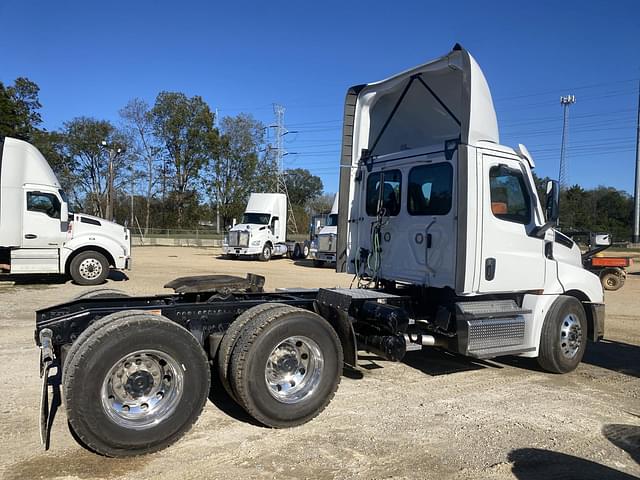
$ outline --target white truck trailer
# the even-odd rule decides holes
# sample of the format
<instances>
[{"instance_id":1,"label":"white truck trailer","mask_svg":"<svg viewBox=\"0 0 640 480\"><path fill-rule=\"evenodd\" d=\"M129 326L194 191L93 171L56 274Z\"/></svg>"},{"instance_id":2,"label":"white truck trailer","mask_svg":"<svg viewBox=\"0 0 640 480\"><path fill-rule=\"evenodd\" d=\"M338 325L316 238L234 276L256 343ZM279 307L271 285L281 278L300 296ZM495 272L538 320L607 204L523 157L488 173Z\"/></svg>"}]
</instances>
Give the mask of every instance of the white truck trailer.
<instances>
[{"instance_id":1,"label":"white truck trailer","mask_svg":"<svg viewBox=\"0 0 640 480\"><path fill-rule=\"evenodd\" d=\"M111 267L118 269L129 269L131 265L131 243L129 230L120 225L90 215L69 213L66 197L55 175L45 159L35 147L23 141L7 137L0 144L0 274L70 274L76 283L83 285L94 285L104 282Z\"/></svg>"},{"instance_id":2,"label":"white truck trailer","mask_svg":"<svg viewBox=\"0 0 640 480\"><path fill-rule=\"evenodd\" d=\"M223 243L223 253L229 258L237 258L241 256L250 256L257 257L262 261L268 261L273 257L283 256L288 254L294 258L306 257L309 247L308 242L296 242L287 240L287 198L285 194L279 193L251 193L244 213L241 222L233 226L225 236Z\"/></svg>"},{"instance_id":3,"label":"white truck trailer","mask_svg":"<svg viewBox=\"0 0 640 480\"><path fill-rule=\"evenodd\" d=\"M209 394L212 364L223 389L257 421L274 429L303 424L321 413L336 392L344 363L358 368L358 351L365 350L392 361L400 361L408 350L436 347L475 358L516 355L536 358L543 369L557 374L574 370L583 357L588 341L603 339L605 318L602 287L597 276L583 269L579 247L555 229L558 211L558 182L550 182L544 207L538 198L532 175L533 160L524 147L514 149L500 145L496 117L489 88L481 70L469 53L457 45L449 54L385 80L348 89L345 105L339 193L337 269L357 276L358 288L287 289L269 293L260 290L264 279L250 275L246 279L215 276L177 279L167 285L177 293L127 298L85 298L37 311L35 339L41 348L44 401L50 367L61 368L64 403L73 436L93 451L108 456L136 455L161 449L178 440L198 418ZM43 438L47 435L47 411L42 412Z\"/></svg>"},{"instance_id":4,"label":"white truck trailer","mask_svg":"<svg viewBox=\"0 0 640 480\"><path fill-rule=\"evenodd\" d=\"M330 213L324 226L319 231L316 238L311 243L310 256L313 260L314 267L321 267L328 263L335 263L336 259L337 232L338 216L338 203L339 195L335 194L333 204Z\"/></svg>"}]
</instances>

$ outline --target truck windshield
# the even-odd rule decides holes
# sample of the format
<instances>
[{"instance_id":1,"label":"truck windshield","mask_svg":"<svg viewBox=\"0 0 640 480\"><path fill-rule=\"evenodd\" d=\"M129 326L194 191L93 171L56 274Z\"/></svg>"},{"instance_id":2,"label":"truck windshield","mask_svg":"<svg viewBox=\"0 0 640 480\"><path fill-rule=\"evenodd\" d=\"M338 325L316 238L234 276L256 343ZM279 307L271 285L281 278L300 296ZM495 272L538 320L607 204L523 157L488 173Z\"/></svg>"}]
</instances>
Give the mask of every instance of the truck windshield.
<instances>
[{"instance_id":1,"label":"truck windshield","mask_svg":"<svg viewBox=\"0 0 640 480\"><path fill-rule=\"evenodd\" d=\"M337 226L338 222L338 214L330 214L328 218L326 224L326 226Z\"/></svg>"},{"instance_id":2,"label":"truck windshield","mask_svg":"<svg viewBox=\"0 0 640 480\"><path fill-rule=\"evenodd\" d=\"M268 225L270 218L270 214L262 213L244 213L242 220L242 223L247 224L253 224Z\"/></svg>"}]
</instances>

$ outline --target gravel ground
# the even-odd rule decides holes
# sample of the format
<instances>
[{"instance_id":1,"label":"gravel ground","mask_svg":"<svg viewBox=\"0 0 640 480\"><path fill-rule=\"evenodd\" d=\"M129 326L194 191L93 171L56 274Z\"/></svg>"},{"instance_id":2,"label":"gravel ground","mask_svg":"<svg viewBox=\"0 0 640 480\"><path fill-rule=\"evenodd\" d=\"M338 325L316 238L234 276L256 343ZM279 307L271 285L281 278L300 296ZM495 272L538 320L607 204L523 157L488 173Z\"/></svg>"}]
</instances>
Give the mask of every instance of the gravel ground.
<instances>
[{"instance_id":1,"label":"gravel ground","mask_svg":"<svg viewBox=\"0 0 640 480\"><path fill-rule=\"evenodd\" d=\"M63 409L59 410L53 426L51 450L44 452L38 445L38 351L33 342L34 310L71 298L86 289L67 282L36 279L16 283L0 282L0 354L3 401L0 407L0 477L7 479L200 479L204 478L415 479L532 479L555 478L596 479L630 479L640 475L640 275L633 274L619 292L608 292L606 341L588 346L586 358L575 372L561 376L542 373L530 359L510 358L479 362L433 350L409 353L403 363L390 363L366 354L360 360L361 374L347 372L332 403L318 418L303 426L286 430L272 430L251 424L241 410L225 402L208 403L196 426L179 442L163 452L131 459L108 459L89 453L75 443L68 431ZM349 286L351 278L328 269L314 269L308 261L275 260L268 263L217 259L218 250L171 247L135 248L134 267L129 280L116 273L107 285L136 294L160 292L166 282L178 276L211 273L243 274L249 271L267 276L266 289L285 287Z\"/></svg>"}]
</instances>

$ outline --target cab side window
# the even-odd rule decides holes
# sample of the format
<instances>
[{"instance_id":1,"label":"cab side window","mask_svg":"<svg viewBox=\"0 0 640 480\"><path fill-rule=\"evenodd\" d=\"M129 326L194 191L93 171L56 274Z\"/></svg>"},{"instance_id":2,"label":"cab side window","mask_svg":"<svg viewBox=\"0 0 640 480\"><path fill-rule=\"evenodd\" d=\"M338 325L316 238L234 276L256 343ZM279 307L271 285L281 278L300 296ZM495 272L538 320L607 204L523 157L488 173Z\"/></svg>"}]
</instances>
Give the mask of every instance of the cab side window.
<instances>
[{"instance_id":1,"label":"cab side window","mask_svg":"<svg viewBox=\"0 0 640 480\"><path fill-rule=\"evenodd\" d=\"M409 174L408 189L408 211L410 215L446 215L451 210L452 200L452 196L453 170L451 165L447 163L438 163L440 164L424 165L412 168Z\"/></svg>"},{"instance_id":2,"label":"cab side window","mask_svg":"<svg viewBox=\"0 0 640 480\"><path fill-rule=\"evenodd\" d=\"M490 178L491 211L496 218L507 221L524 224L528 224L531 219L531 206L529 194L521 171L500 165L491 167L489 176Z\"/></svg>"},{"instance_id":3,"label":"cab side window","mask_svg":"<svg viewBox=\"0 0 640 480\"><path fill-rule=\"evenodd\" d=\"M389 170L382 172L376 172L369 174L367 179L366 198L366 211L368 216L377 216L379 207L384 210L383 215L394 216L399 215L401 202L401 172L398 170Z\"/></svg>"},{"instance_id":4,"label":"cab side window","mask_svg":"<svg viewBox=\"0 0 640 480\"><path fill-rule=\"evenodd\" d=\"M52 218L60 218L61 210L61 204L58 198L54 194L38 192L27 192L27 210L30 211L43 213Z\"/></svg>"}]
</instances>

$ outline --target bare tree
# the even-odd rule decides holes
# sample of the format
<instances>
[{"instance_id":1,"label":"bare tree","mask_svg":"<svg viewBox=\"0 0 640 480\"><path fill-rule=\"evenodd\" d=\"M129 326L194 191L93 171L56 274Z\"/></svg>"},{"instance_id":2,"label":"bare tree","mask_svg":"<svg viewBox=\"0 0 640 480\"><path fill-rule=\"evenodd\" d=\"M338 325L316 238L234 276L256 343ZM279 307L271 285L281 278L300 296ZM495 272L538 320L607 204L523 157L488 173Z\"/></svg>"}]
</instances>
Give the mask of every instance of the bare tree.
<instances>
[{"instance_id":1,"label":"bare tree","mask_svg":"<svg viewBox=\"0 0 640 480\"><path fill-rule=\"evenodd\" d=\"M109 152L101 145L104 140L111 145L119 145L126 148L126 137L119 132L110 122L87 117L78 117L64 124L63 132L64 154L74 165L74 173L77 180L76 187L80 190L78 197L84 200L85 206L90 205L93 213L99 216L104 216L106 208L106 194L108 186L109 166ZM113 181L114 191L122 188L126 181L125 176L127 157L120 155L113 158Z\"/></svg>"},{"instance_id":2,"label":"bare tree","mask_svg":"<svg viewBox=\"0 0 640 480\"><path fill-rule=\"evenodd\" d=\"M150 221L151 203L157 181L156 176L156 168L160 154L161 148L157 143L153 130L153 117L150 106L143 100L138 98L134 98L127 103L119 112L124 122L126 130L131 139L133 153L138 157L139 161L144 167L144 172L142 177L145 181L146 192L145 193L146 200L145 213L145 235L149 231Z\"/></svg>"}]
</instances>

